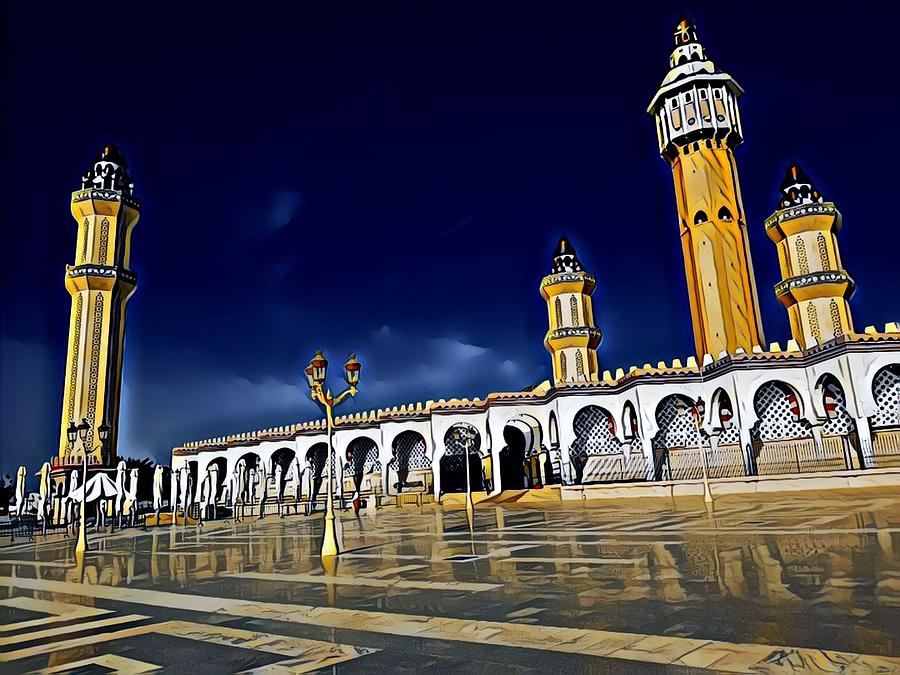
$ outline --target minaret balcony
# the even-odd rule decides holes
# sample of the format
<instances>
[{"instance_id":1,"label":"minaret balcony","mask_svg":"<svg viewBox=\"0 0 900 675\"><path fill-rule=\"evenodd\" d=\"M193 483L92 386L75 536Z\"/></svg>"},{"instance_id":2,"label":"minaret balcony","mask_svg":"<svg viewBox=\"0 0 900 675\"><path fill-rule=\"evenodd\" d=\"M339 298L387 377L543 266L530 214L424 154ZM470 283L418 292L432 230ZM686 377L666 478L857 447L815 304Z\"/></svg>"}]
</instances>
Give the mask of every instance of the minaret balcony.
<instances>
[{"instance_id":1,"label":"minaret balcony","mask_svg":"<svg viewBox=\"0 0 900 675\"><path fill-rule=\"evenodd\" d=\"M598 328L591 326L577 326L575 327L564 327L549 331L545 337L545 345L549 351L551 346L556 349L561 349L573 347L582 347L595 348L600 344L602 337L602 333Z\"/></svg>"},{"instance_id":2,"label":"minaret balcony","mask_svg":"<svg viewBox=\"0 0 900 675\"><path fill-rule=\"evenodd\" d=\"M543 278L540 285L540 290L543 296L547 298L563 293L584 293L588 294L592 293L596 285L596 280L594 276L585 272L563 272L561 273L548 275Z\"/></svg>"},{"instance_id":3,"label":"minaret balcony","mask_svg":"<svg viewBox=\"0 0 900 675\"><path fill-rule=\"evenodd\" d=\"M831 296L850 297L855 289L855 281L843 270L815 272L805 275L792 277L776 284L774 288L776 297L785 304L792 304L799 301Z\"/></svg>"},{"instance_id":4,"label":"minaret balcony","mask_svg":"<svg viewBox=\"0 0 900 675\"><path fill-rule=\"evenodd\" d=\"M75 266L66 265L66 285L76 290L90 289L105 290L111 290L118 282L132 289L137 285L137 275L130 270L117 266L87 264Z\"/></svg>"},{"instance_id":5,"label":"minaret balcony","mask_svg":"<svg viewBox=\"0 0 900 675\"><path fill-rule=\"evenodd\" d=\"M826 230L831 229L835 231L840 229L842 221L840 212L832 202L823 202L797 205L778 210L764 221L765 231L770 238L777 243L786 236L805 231ZM798 219L807 219L802 222Z\"/></svg>"},{"instance_id":6,"label":"minaret balcony","mask_svg":"<svg viewBox=\"0 0 900 675\"><path fill-rule=\"evenodd\" d=\"M139 200L119 190L115 190L98 188L87 188L72 193L71 203L73 204L88 200L93 200L115 202L120 202L136 210L140 210L141 205Z\"/></svg>"}]
</instances>

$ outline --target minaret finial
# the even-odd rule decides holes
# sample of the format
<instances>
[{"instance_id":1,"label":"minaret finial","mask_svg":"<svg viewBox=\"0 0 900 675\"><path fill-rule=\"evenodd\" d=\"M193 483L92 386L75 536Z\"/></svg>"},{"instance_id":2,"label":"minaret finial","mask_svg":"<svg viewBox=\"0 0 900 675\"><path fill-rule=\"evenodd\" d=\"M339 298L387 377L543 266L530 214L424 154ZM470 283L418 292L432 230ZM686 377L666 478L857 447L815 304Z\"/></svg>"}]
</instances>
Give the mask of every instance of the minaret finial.
<instances>
[{"instance_id":1,"label":"minaret finial","mask_svg":"<svg viewBox=\"0 0 900 675\"><path fill-rule=\"evenodd\" d=\"M127 164L122 154L116 146L110 142L105 145L99 152L97 157L92 166L82 177L82 189L94 188L99 189L116 190L124 192L130 196L133 195L134 186L128 173Z\"/></svg>"},{"instance_id":2,"label":"minaret finial","mask_svg":"<svg viewBox=\"0 0 900 675\"><path fill-rule=\"evenodd\" d=\"M559 241L553 256L553 263L551 273L556 274L564 272L579 272L584 270L581 264L577 257L576 252L574 247L566 237L562 236Z\"/></svg>"},{"instance_id":3,"label":"minaret finial","mask_svg":"<svg viewBox=\"0 0 900 675\"><path fill-rule=\"evenodd\" d=\"M821 193L817 190L808 176L795 162L788 166L781 187L782 196L780 204L782 208L803 204L824 203L824 198Z\"/></svg>"},{"instance_id":4,"label":"minaret finial","mask_svg":"<svg viewBox=\"0 0 900 675\"><path fill-rule=\"evenodd\" d=\"M674 30L675 45L676 47L693 43L699 42L695 24L686 17L683 11L681 17Z\"/></svg>"}]
</instances>

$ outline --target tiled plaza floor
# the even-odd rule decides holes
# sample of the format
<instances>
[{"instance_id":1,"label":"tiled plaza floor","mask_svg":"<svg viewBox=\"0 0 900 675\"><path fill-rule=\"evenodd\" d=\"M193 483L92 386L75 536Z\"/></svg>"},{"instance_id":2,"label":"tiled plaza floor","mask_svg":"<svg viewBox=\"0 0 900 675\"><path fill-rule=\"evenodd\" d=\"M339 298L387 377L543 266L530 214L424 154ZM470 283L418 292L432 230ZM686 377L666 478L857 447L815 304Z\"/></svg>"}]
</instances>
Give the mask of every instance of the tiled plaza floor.
<instances>
[{"instance_id":1,"label":"tiled plaza floor","mask_svg":"<svg viewBox=\"0 0 900 675\"><path fill-rule=\"evenodd\" d=\"M466 672L900 672L900 499L833 494L719 501L711 514L699 503L671 507L656 502L537 508L480 506L471 537L463 513L424 507L341 514L343 553L335 569L324 570L317 555L322 515L121 532L92 538L93 550L80 570L74 563L71 541L24 544L0 549L0 672L215 672L397 671Z\"/></svg>"}]
</instances>

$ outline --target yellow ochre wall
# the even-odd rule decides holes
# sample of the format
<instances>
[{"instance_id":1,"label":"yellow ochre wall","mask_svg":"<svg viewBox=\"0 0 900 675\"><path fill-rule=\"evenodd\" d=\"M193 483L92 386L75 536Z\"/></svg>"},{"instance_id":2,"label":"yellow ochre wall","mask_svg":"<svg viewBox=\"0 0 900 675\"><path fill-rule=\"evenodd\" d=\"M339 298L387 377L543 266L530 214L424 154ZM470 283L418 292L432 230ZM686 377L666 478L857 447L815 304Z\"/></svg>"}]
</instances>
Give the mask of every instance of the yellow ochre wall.
<instances>
[{"instance_id":1,"label":"yellow ochre wall","mask_svg":"<svg viewBox=\"0 0 900 675\"><path fill-rule=\"evenodd\" d=\"M717 355L723 350L733 354L738 347L750 352L754 346L765 344L759 311L748 238L734 155L724 142L716 140L704 140L683 147L670 161L673 173L695 342L698 357L708 354ZM695 225L695 218L699 211L706 213L706 219ZM731 214L731 221L719 216L722 206Z\"/></svg>"}]
</instances>

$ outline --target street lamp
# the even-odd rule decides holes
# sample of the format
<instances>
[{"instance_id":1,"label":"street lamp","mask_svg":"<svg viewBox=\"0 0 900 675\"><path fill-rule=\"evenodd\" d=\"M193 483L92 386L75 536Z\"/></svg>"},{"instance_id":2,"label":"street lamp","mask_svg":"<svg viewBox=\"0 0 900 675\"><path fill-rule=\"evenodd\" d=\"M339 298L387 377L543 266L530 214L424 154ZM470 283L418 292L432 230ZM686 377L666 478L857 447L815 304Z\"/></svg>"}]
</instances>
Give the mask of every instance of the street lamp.
<instances>
[{"instance_id":1,"label":"street lamp","mask_svg":"<svg viewBox=\"0 0 900 675\"><path fill-rule=\"evenodd\" d=\"M98 428L98 435L101 445L102 451L104 458L106 458L107 450L107 443L111 431L111 427L108 423L104 421Z\"/></svg>"},{"instance_id":2,"label":"street lamp","mask_svg":"<svg viewBox=\"0 0 900 675\"><path fill-rule=\"evenodd\" d=\"M66 433L68 445L69 458L71 462L72 453L74 449L74 446L77 440L78 432L78 428L71 419L70 423L66 430ZM68 533L68 522L67 524L67 535Z\"/></svg>"},{"instance_id":3,"label":"street lamp","mask_svg":"<svg viewBox=\"0 0 900 675\"><path fill-rule=\"evenodd\" d=\"M470 427L461 425L453 428L453 436L457 443L463 447L465 454L464 458L466 474L466 514L470 532L474 532L474 504L472 496L469 457L469 452L477 434L476 430Z\"/></svg>"},{"instance_id":4,"label":"street lamp","mask_svg":"<svg viewBox=\"0 0 900 675\"><path fill-rule=\"evenodd\" d=\"M69 438L73 438L76 434L82 440L83 456L83 473L82 491L79 520L79 534L75 550L76 556L81 555L82 557L88 548L86 537L86 501L88 470L88 447L87 442L90 435L91 426L87 419L83 418L81 423L75 427L74 423L70 425L68 432Z\"/></svg>"},{"instance_id":5,"label":"street lamp","mask_svg":"<svg viewBox=\"0 0 900 675\"><path fill-rule=\"evenodd\" d=\"M315 355L304 372L309 385L311 398L325 407L327 427L327 495L321 558L332 559L339 554L339 550L335 526L335 517L333 501L333 449L332 442L333 420L333 408L341 403L349 396L355 396L360 375L361 365L353 353L344 365L345 377L349 387L335 396L324 385L327 372L328 362L321 350L317 350Z\"/></svg>"}]
</instances>

